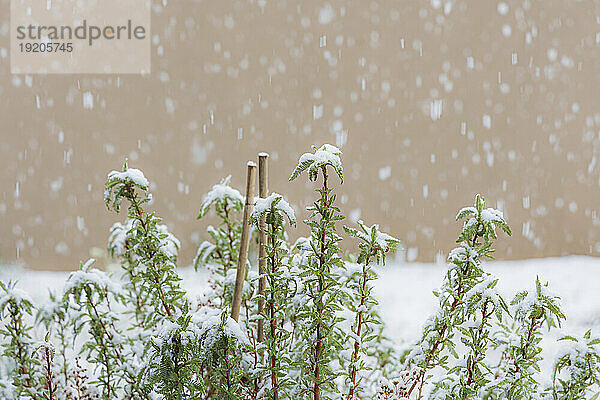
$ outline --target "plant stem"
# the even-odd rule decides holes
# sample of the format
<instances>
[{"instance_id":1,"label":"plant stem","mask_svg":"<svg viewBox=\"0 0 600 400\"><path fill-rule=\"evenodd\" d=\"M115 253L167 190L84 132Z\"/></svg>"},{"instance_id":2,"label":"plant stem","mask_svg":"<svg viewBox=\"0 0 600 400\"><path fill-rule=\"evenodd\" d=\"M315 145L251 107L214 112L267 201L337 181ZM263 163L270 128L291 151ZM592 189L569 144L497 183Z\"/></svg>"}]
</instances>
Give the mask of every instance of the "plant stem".
<instances>
[{"instance_id":1,"label":"plant stem","mask_svg":"<svg viewBox=\"0 0 600 400\"><path fill-rule=\"evenodd\" d=\"M418 399L422 399L422 390L425 382L426 370L431 366L430 364L435 353L440 344L444 342L448 326L446 321L438 331L440 339L436 341L432 347L431 351L429 351L425 360L425 364L418 377L408 391L408 397L415 388L417 384L419 384ZM448 313L452 314L456 309L459 303L459 299L461 298L463 289L462 282L459 282L456 295ZM474 236L472 240L472 247L475 247L477 243L477 232L479 231L480 223L478 222L476 227ZM471 263L467 260L465 271L461 271L463 275L468 272Z\"/></svg>"},{"instance_id":2,"label":"plant stem","mask_svg":"<svg viewBox=\"0 0 600 400\"><path fill-rule=\"evenodd\" d=\"M481 337L483 333L483 329L485 325L486 320L490 317L493 311L487 312L487 307L489 303L489 298L484 303L482 309L482 320L477 332L478 336L477 337L477 343L474 339L474 352L473 361L468 369L468 375L467 379L466 386L470 386L473 382L475 364L475 360L482 354L479 350L482 341Z\"/></svg>"},{"instance_id":3,"label":"plant stem","mask_svg":"<svg viewBox=\"0 0 600 400\"><path fill-rule=\"evenodd\" d=\"M45 373L45 377L47 384L47 388L48 394L44 397L48 400L54 400L54 394L58 388L54 384L54 379L52 371L52 362L51 357L52 359L51 353L47 345L44 349Z\"/></svg>"},{"instance_id":4,"label":"plant stem","mask_svg":"<svg viewBox=\"0 0 600 400\"><path fill-rule=\"evenodd\" d=\"M23 330L20 312L17 305L11 302L9 311L11 315L11 322L13 326L11 330L13 338L10 340L15 344L17 349L16 360L18 364L18 373L24 377L24 387L32 388L31 374L27 366L27 361L25 355L27 352L21 339L24 338L26 333Z\"/></svg>"},{"instance_id":5,"label":"plant stem","mask_svg":"<svg viewBox=\"0 0 600 400\"><path fill-rule=\"evenodd\" d=\"M273 400L279 400L279 391L276 368L277 364L277 344L276 321L275 298L276 285L275 276L277 264L276 235L276 229L274 224L270 224L271 256L271 277L270 282L271 286L271 290L269 302L270 318L271 341L270 345L271 349L270 361L271 371L271 383L273 391Z\"/></svg>"},{"instance_id":6,"label":"plant stem","mask_svg":"<svg viewBox=\"0 0 600 400\"><path fill-rule=\"evenodd\" d=\"M326 166L322 166L323 178L323 187L321 190L321 195L319 211L321 215L320 234L320 249L319 260L318 283L317 321L316 334L316 339L314 355L314 375L313 400L320 400L321 396L320 391L320 356L323 338L322 333L323 299L324 281L323 277L325 266L326 238L326 230L328 222L327 204L328 200L327 173Z\"/></svg>"},{"instance_id":7,"label":"plant stem","mask_svg":"<svg viewBox=\"0 0 600 400\"><path fill-rule=\"evenodd\" d=\"M366 287L368 279L367 273L367 269L370 261L371 253L366 259L362 271L361 296L361 300L358 314L357 315L357 325L355 334L358 339L361 335L361 330L363 323L363 307L365 304L367 296L366 295ZM355 363L358 359L359 347L359 343L355 338L354 348L352 358L353 363L352 369L350 375L351 380L349 392L347 398L349 400L351 400L354 394L356 381L357 368Z\"/></svg>"},{"instance_id":8,"label":"plant stem","mask_svg":"<svg viewBox=\"0 0 600 400\"><path fill-rule=\"evenodd\" d=\"M165 300L165 296L159 279L156 273L156 264L154 258L156 251L154 248L147 248L148 253L148 258L152 260L151 269L150 269L152 273L154 282L158 291L159 298L164 309L166 313L169 317L172 317L171 309ZM140 223L144 232L144 234L147 238L149 236L149 232L148 227L143 217L144 214L137 199L137 196L132 187L129 199L134 207L136 215L135 216Z\"/></svg>"},{"instance_id":9,"label":"plant stem","mask_svg":"<svg viewBox=\"0 0 600 400\"><path fill-rule=\"evenodd\" d=\"M530 344L537 327L538 320L536 316L532 316L531 319L525 344L520 350L522 359L527 359L527 353L529 349ZM520 373L521 369L518 358L514 357L515 376ZM513 382L508 392L508 399L510 400L513 396L512 394L516 384L517 381ZM543 320L538 321L542 323L543 323Z\"/></svg>"}]
</instances>

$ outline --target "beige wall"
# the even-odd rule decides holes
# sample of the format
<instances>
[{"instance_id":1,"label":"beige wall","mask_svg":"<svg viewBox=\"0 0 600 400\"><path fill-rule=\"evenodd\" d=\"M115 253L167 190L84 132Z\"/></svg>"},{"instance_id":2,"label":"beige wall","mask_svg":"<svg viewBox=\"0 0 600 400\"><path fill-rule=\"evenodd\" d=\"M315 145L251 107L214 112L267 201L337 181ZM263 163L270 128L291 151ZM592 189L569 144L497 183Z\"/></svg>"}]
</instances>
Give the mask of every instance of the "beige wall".
<instances>
[{"instance_id":1,"label":"beige wall","mask_svg":"<svg viewBox=\"0 0 600 400\"><path fill-rule=\"evenodd\" d=\"M73 268L89 254L90 246L105 247L108 227L125 216L110 215L102 203L103 182L108 170L119 168L126 156L155 183L155 207L184 245L182 263L190 263L206 224L195 220L203 193L222 177L232 172L234 185L241 189L246 161L261 151L271 152L271 189L286 194L293 204L304 208L313 196L305 179L290 184L286 180L298 157L311 143L334 142L346 136L334 130L348 131L343 146L346 181L339 190L345 211L372 223L377 222L418 252L418 260L430 260L452 248L459 226L452 220L458 208L471 202L476 191L487 195L490 205L501 207L514 231L513 238L499 240L497 257L517 258L574 254L600 254L599 209L600 90L598 1L509 1L506 16L498 12L498 1L441 1L441 8L433 1L182 1L154 2L153 21L152 74L146 77L127 75L10 76L8 55L8 0L0 0L0 247L4 261L18 258L33 267ZM430 114L436 99L442 103L442 115L435 121ZM94 97L94 109L83 108L83 97L88 92ZM322 117L314 120L314 108L322 108Z\"/></svg>"}]
</instances>

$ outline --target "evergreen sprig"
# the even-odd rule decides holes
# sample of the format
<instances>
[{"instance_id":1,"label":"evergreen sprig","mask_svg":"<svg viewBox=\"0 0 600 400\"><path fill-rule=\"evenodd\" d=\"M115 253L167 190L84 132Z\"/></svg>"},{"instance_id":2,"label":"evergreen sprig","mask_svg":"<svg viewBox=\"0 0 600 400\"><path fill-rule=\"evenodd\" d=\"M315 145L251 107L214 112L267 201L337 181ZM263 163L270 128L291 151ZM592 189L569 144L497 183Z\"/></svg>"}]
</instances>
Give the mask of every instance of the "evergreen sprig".
<instances>
[{"instance_id":1,"label":"evergreen sprig","mask_svg":"<svg viewBox=\"0 0 600 400\"><path fill-rule=\"evenodd\" d=\"M41 361L39 366L41 370L39 375L40 375L39 385L41 390L36 397L38 397L44 400L58 400L60 393L59 389L61 385L57 372L56 366L54 362L55 350L54 346L49 343L49 333L48 333L43 344L38 347L37 352Z\"/></svg>"},{"instance_id":2,"label":"evergreen sprig","mask_svg":"<svg viewBox=\"0 0 600 400\"><path fill-rule=\"evenodd\" d=\"M200 398L206 394L206 387L202 374L203 350L200 345L198 330L191 321L191 315L187 314L181 316L174 322L166 320L150 341L151 347L147 355L149 361L144 368L142 374L144 380L143 385L147 391L153 391L161 395L167 400L180 400L196 398Z\"/></svg>"},{"instance_id":3,"label":"evergreen sprig","mask_svg":"<svg viewBox=\"0 0 600 400\"><path fill-rule=\"evenodd\" d=\"M58 342L54 347L54 351L59 357L58 361L53 353L53 363L57 365L60 376L61 385L65 386L69 380L69 376L68 372L72 365L69 361L68 355L69 341L73 339L69 329L70 321L68 310L68 305L58 298L54 292L49 292L49 302L39 308L36 317L37 322L43 324L48 333L46 338L47 343L52 338Z\"/></svg>"}]
</instances>

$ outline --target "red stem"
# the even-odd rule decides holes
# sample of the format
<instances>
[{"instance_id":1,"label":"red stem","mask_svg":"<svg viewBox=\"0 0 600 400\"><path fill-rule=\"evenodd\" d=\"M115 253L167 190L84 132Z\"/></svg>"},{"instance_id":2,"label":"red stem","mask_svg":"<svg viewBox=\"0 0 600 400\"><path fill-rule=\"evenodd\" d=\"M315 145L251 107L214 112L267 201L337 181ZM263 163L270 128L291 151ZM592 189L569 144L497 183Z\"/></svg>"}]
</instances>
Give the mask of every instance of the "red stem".
<instances>
[{"instance_id":1,"label":"red stem","mask_svg":"<svg viewBox=\"0 0 600 400\"><path fill-rule=\"evenodd\" d=\"M137 213L136 217L141 224L144 231L145 236L148 236L149 232L146 224L144 218L142 218L143 212L140 207L137 201L137 196L131 188L131 195L130 200L135 209L136 213ZM169 317L172 317L172 313L169 306L166 302L164 293L162 287L158 278L155 273L153 273L153 280L156 285L161 303L166 312ZM155 250L153 249L148 249L149 254L149 258L152 262L151 267L152 265L151 271L155 272L156 264L154 260Z\"/></svg>"},{"instance_id":2,"label":"red stem","mask_svg":"<svg viewBox=\"0 0 600 400\"><path fill-rule=\"evenodd\" d=\"M430 363L438 347L444 340L444 336L447 330L447 323L444 323L438 332L439 332L440 339L433 344L431 351L427 355L424 366L417 379L410 388L408 392L408 397L412 392L419 382L419 390L418 399L422 399L422 391L425 381L426 370L430 367ZM459 303L459 299L462 294L462 286L459 281L459 285L457 290L457 294L450 309L450 314L454 312ZM480 223L478 222L472 242L473 247L477 244L477 240ZM466 273L470 266L467 257L467 265L465 271Z\"/></svg>"},{"instance_id":3,"label":"red stem","mask_svg":"<svg viewBox=\"0 0 600 400\"><path fill-rule=\"evenodd\" d=\"M362 325L363 324L362 319L363 312L362 308L366 301L367 268L370 260L371 254L365 260L363 267L362 281L361 300L358 315L358 319L357 326L355 334L356 334L357 338L360 338ZM350 376L351 378L351 383L347 399L351 400L354 393L355 387L356 378L357 370L355 363L352 368ZM352 360L356 362L358 358L359 344L357 340L355 339L354 349L352 357Z\"/></svg>"},{"instance_id":4,"label":"red stem","mask_svg":"<svg viewBox=\"0 0 600 400\"><path fill-rule=\"evenodd\" d=\"M275 369L277 361L276 332L275 300L276 283L275 281L276 265L276 251L275 247L276 243L276 232L273 224L271 224L271 230L270 234L271 244L271 269L272 275L270 280L271 285L270 302L269 300L270 312L270 316L271 344L271 382L273 390L273 400L279 400L278 385L277 377Z\"/></svg>"},{"instance_id":5,"label":"red stem","mask_svg":"<svg viewBox=\"0 0 600 400\"><path fill-rule=\"evenodd\" d=\"M318 289L319 297L317 307L317 313L318 315L316 331L315 356L314 362L315 362L314 376L315 380L313 390L313 400L321 400L320 389L320 371L319 358L322 346L323 339L321 329L322 329L321 322L323 311L323 298L322 294L324 287L322 274L325 263L326 239L326 227L327 221L323 222L326 217L327 190L327 177L326 166L322 166L323 176L323 186L321 198L322 206L320 212L322 216L321 223L322 224L321 228L319 264L320 272L318 276Z\"/></svg>"}]
</instances>

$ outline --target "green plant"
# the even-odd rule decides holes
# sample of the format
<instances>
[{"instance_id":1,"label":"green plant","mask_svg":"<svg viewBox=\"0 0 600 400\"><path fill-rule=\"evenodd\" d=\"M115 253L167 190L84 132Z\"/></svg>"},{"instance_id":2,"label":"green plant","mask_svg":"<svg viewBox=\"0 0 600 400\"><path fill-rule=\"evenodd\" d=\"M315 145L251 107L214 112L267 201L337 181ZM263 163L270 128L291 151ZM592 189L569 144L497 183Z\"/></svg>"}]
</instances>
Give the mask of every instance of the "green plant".
<instances>
[{"instance_id":1,"label":"green plant","mask_svg":"<svg viewBox=\"0 0 600 400\"><path fill-rule=\"evenodd\" d=\"M536 282L535 291L523 291L518 293L511 303L513 310L514 322L511 330L507 325L503 325L502 330L498 335L496 347L503 349L502 357L497 374L502 379L497 386L500 390L499 396L506 396L511 399L521 399L528 398L531 394L539 391L538 383L533 375L539 371L540 354L542 349L540 343L542 339L541 330L544 324L549 328L560 325L561 320L565 318L560 309L558 303L559 297L548 290L548 284L542 285L538 278Z\"/></svg>"},{"instance_id":2,"label":"green plant","mask_svg":"<svg viewBox=\"0 0 600 400\"><path fill-rule=\"evenodd\" d=\"M38 309L36 321L44 325L48 333L47 338L54 336L58 341L57 345L53 352L58 351L59 361L53 360L58 366L60 375L62 375L61 382L64 386L69 379L68 375L69 363L67 353L69 342L73 338L70 334L69 326L68 305L63 302L62 299L57 299L56 293L50 292L49 297L50 301Z\"/></svg>"},{"instance_id":3,"label":"green plant","mask_svg":"<svg viewBox=\"0 0 600 400\"><path fill-rule=\"evenodd\" d=\"M116 303L123 302L124 298L122 290L104 272L91 268L94 260L90 260L86 264L82 264L80 270L70 274L65 285L63 301L67 304L74 316L70 321L75 336L80 335L85 327L92 338L82 346L81 353L85 354L88 362L100 367L97 380L91 383L97 383L102 390L103 398L110 399L117 395L124 379L122 366L125 362L124 357L124 339L122 333L116 326L117 317L112 310Z\"/></svg>"},{"instance_id":4,"label":"green plant","mask_svg":"<svg viewBox=\"0 0 600 400\"><path fill-rule=\"evenodd\" d=\"M41 372L40 376L41 378L39 384L41 388L39 395L43 400L53 400L58 398L60 383L57 377L54 361L55 348L49 343L49 334L47 334L44 342L37 350L40 355L41 363Z\"/></svg>"},{"instance_id":5,"label":"green plant","mask_svg":"<svg viewBox=\"0 0 600 400\"><path fill-rule=\"evenodd\" d=\"M200 371L202 366L202 351L198 338L198 333L191 321L191 315L186 315L178 318L176 322L167 321L151 340L151 347L147 355L149 361L143 370L144 384L147 391L153 390L168 400L178 400L201 397L206 390Z\"/></svg>"},{"instance_id":6,"label":"green plant","mask_svg":"<svg viewBox=\"0 0 600 400\"><path fill-rule=\"evenodd\" d=\"M595 395L592 386L600 384L600 356L597 347L600 343L600 338L595 338L591 336L591 329L584 333L581 337L567 335L559 339L565 343L556 356L553 371L551 394L550 398L568 400L585 399L587 395L590 399L595 399L600 396L600 392L596 386Z\"/></svg>"},{"instance_id":7,"label":"green plant","mask_svg":"<svg viewBox=\"0 0 600 400\"><path fill-rule=\"evenodd\" d=\"M291 175L290 180L297 178L303 171L308 170L309 179L315 182L320 174L322 178L322 187L315 190L319 196L312 207L307 208L312 215L304 222L312 229L309 244L312 251L308 258L301 276L307 289L306 295L311 299L312 307L302 310L298 317L306 321L304 328L300 333L304 335L305 343L309 343L302 356L302 360L310 360L310 363L301 362L303 393L311 393L311 397L315 400L330 398L329 392L337 392L337 387L333 384L336 374L331 365L334 355L341 347L341 343L335 341L334 332L337 324L336 311L341 309L343 292L338 290L339 278L335 268L344 268L339 245L341 238L337 235L335 223L343 219L339 209L334 204L336 196L328 185L328 167L332 168L343 183L343 175L339 149L328 144L318 148L313 146L314 153L306 153L300 157L298 165Z\"/></svg>"},{"instance_id":8,"label":"green plant","mask_svg":"<svg viewBox=\"0 0 600 400\"><path fill-rule=\"evenodd\" d=\"M113 230L111 245L120 256L127 272L129 300L135 304L138 339L132 337L131 350L133 358L145 358L145 362L140 366L125 370L137 377L128 381L128 393L145 398L157 392L169 399L177 400L195 396L203 390L218 395L237 382L232 376L236 378L241 349L235 346L231 340L219 341L222 345L215 348L212 341L208 345L211 350L198 344L199 339L192 336L197 333L196 324L190 324L193 319L185 293L180 286L180 279L176 271L176 256L179 243L168 231L155 214L145 212L142 206L151 200L148 181L139 170L131 169L125 164L122 172L110 172L106 185L105 200L108 207L118 212L124 199L129 203L128 212L129 222ZM199 358L198 353L212 351L223 357ZM135 340L142 340L147 343L143 351L135 349ZM215 378L220 370L224 370L226 384ZM209 365L202 364L205 359L210 360ZM213 202L207 201L203 210Z\"/></svg>"},{"instance_id":9,"label":"green plant","mask_svg":"<svg viewBox=\"0 0 600 400\"><path fill-rule=\"evenodd\" d=\"M357 378L357 373L368 368L361 358L361 354L367 354L371 345L381 340L373 326L382 323L377 315L369 311L375 308L377 302L373 296L371 282L377 278L377 274L373 269L371 263L374 259L376 264L385 263L385 254L389 251L394 250L399 241L395 238L380 231L378 225L366 226L362 221L358 221L359 229L344 227L344 229L349 236L360 240L359 246L360 252L357 262L362 266L359 274L359 281L350 281L355 294L355 300L346 302L350 310L356 314L355 321L351 329L354 342L351 359L348 368L348 374L347 378L349 387L347 395L348 400L355 398L360 388L360 378Z\"/></svg>"},{"instance_id":10,"label":"green plant","mask_svg":"<svg viewBox=\"0 0 600 400\"><path fill-rule=\"evenodd\" d=\"M202 266L210 268L214 294L208 299L212 301L218 300L218 307L223 307L231 304L234 282L228 278L230 271L234 272L237 265L239 244L240 244L242 225L235 215L243 210L244 198L240 192L230 186L231 174L215 185L203 198L198 219L204 218L213 206L217 217L220 221L217 227L209 226L207 231L213 242L205 241L199 246L194 262L196 270Z\"/></svg>"},{"instance_id":11,"label":"green plant","mask_svg":"<svg viewBox=\"0 0 600 400\"><path fill-rule=\"evenodd\" d=\"M482 363L489 334L489 318L494 314L500 319L506 306L498 294L492 291L496 283L482 268L481 262L483 258L491 258L493 253L492 244L498 228L510 235L510 230L501 213L491 208L485 208L485 200L477 194L474 206L461 209L456 216L456 220L466 219L458 239L459 246L450 252L448 270L440 291L434 292L439 301L439 311L429 319L423 331L422 338L409 357L410 365L415 365L418 369L418 378L411 383L408 394L417 393L417 398L422 398L424 385L431 378L430 371L433 367L442 367L449 370L449 375L437 384L435 390L453 398L467 398L477 393L479 388L485 384L485 368ZM464 334L463 343L470 349L464 360L455 367L448 368L448 352L458 358L455 348L457 342L454 338L457 332ZM473 325L467 322L477 315L479 308L482 312L480 320ZM466 378L461 375L462 370L466 370Z\"/></svg>"},{"instance_id":12,"label":"green plant","mask_svg":"<svg viewBox=\"0 0 600 400\"><path fill-rule=\"evenodd\" d=\"M14 365L12 372L12 385L14 389L15 397L20 397L37 399L38 383L34 371L39 362L35 359L31 336L32 326L26 323L26 318L33 314L33 305L29 296L24 292L16 288L14 282L4 283L0 281L0 316L9 318L0 332L5 342L3 346L3 355L13 361Z\"/></svg>"},{"instance_id":13,"label":"green plant","mask_svg":"<svg viewBox=\"0 0 600 400\"><path fill-rule=\"evenodd\" d=\"M185 294L179 286L180 279L175 271L176 265L176 251L180 243L167 231L160 218L156 217L155 213L146 213L142 206L150 201L152 197L149 191L149 182L140 170L129 168L126 162L121 172L115 171L109 173L106 184L105 199L107 207L118 213L124 199L129 200L128 217L130 221L124 225L130 229L123 235L126 239L121 254L125 259L131 283L138 283L141 291L146 290L151 294L145 297L143 293L134 293L134 299L144 298L144 302L136 301L136 315L142 326L148 328L156 325L164 318L172 319L180 312L185 303L183 298Z\"/></svg>"},{"instance_id":14,"label":"green plant","mask_svg":"<svg viewBox=\"0 0 600 400\"><path fill-rule=\"evenodd\" d=\"M280 194L274 193L264 199L257 199L252 216L252 222L260 230L260 219L265 217L267 239L266 246L266 268L265 273L267 283L264 294L267 307L264 311L262 316L267 322L267 326L264 345L266 346L267 358L265 365L265 370L270 377L270 386L266 387L265 396L274 400L278 400L281 395L285 395L292 381L287 373L290 367L290 360L287 349L290 344L291 333L284 327L286 302L290 288L285 273L283 261L289 250L284 239L284 215L293 226L296 222L293 210Z\"/></svg>"},{"instance_id":15,"label":"green plant","mask_svg":"<svg viewBox=\"0 0 600 400\"><path fill-rule=\"evenodd\" d=\"M200 218L214 207L220 225L207 228L212 241L201 244L194 265L211 271L208 296L190 300L181 285L176 266L179 242L153 212L146 210L151 200L150 184L141 171L126 166L107 175L105 204L116 213L127 203L127 219L111 228L108 252L119 260L123 273L112 275L92 268L93 260L81 265L67 280L62 295L50 294L50 301L37 307L11 282L0 282L0 346L0 397L10 400L97 400L101 399L160 400L358 399L541 399L547 400L597 398L600 385L600 341L588 332L581 336L565 336L561 341L568 345L556 358L550 385L538 384L543 327L558 327L564 318L557 297L538 279L534 290L519 293L509 305L499 294L499 280L484 270L483 260L492 258L497 231L511 232L501 212L486 207L483 197L477 195L474 206L460 210L456 220L464 220L457 247L451 251L443 285L434 293L440 307L426 323L420 341L404 354L387 339L373 291L378 265L384 264L386 253L396 247L399 240L359 221L357 228L343 227L346 236L359 241L360 254L343 259L336 225L344 218L336 204L336 196L329 180L331 171L344 182L340 150L328 144L302 155L290 178L295 179L306 171L311 181L323 180L306 221L311 236L289 243L288 230L296 221L294 211L279 193L256 201L251 222L260 229L264 219L266 266L263 276L258 276L256 266L249 262L242 298L244 309L237 323L228 315L240 241L240 213L245 199L229 185L229 177L214 186L202 202ZM257 320L265 320L265 341L257 341ZM254 288L261 277L266 280L265 292L259 296ZM258 302L267 304L259 315Z\"/></svg>"}]
</instances>

